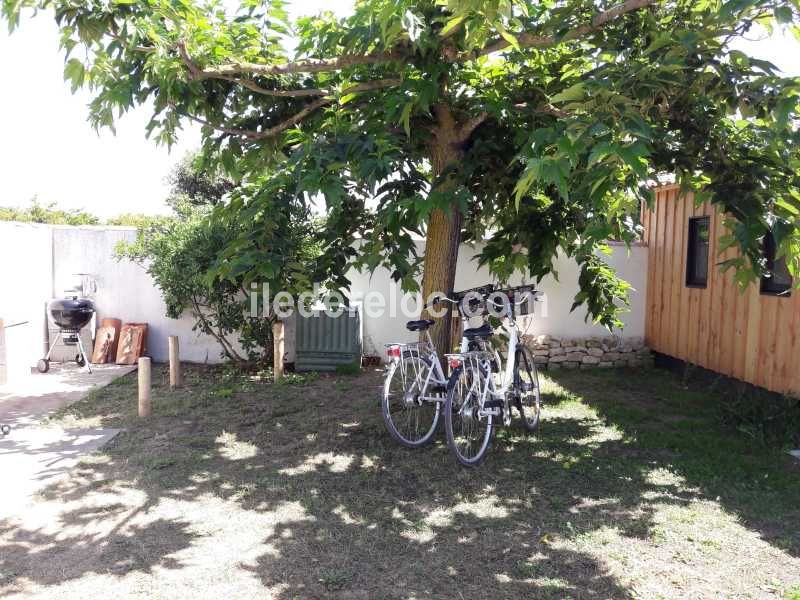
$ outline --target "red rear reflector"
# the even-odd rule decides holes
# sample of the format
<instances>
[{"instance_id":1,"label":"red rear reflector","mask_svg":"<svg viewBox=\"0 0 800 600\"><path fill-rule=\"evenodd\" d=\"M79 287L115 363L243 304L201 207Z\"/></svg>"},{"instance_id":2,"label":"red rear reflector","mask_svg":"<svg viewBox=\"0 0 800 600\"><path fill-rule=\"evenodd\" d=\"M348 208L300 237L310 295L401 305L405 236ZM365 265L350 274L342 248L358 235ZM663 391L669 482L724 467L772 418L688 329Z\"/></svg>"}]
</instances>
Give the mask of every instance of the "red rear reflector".
<instances>
[{"instance_id":1,"label":"red rear reflector","mask_svg":"<svg viewBox=\"0 0 800 600\"><path fill-rule=\"evenodd\" d=\"M451 369L455 369L461 366L461 360L458 358L450 358L449 361L449 365Z\"/></svg>"},{"instance_id":2,"label":"red rear reflector","mask_svg":"<svg viewBox=\"0 0 800 600\"><path fill-rule=\"evenodd\" d=\"M401 355L401 351L399 346L393 346L388 349L387 353L389 357L395 358L399 358Z\"/></svg>"}]
</instances>

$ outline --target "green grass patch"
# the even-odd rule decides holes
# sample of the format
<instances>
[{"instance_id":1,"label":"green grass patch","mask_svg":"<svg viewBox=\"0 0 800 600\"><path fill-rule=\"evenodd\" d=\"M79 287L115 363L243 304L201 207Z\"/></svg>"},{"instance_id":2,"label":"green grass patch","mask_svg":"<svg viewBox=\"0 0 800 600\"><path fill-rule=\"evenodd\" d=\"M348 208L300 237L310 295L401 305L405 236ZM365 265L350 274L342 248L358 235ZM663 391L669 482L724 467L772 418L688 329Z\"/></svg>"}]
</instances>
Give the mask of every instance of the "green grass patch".
<instances>
[{"instance_id":1,"label":"green grass patch","mask_svg":"<svg viewBox=\"0 0 800 600\"><path fill-rule=\"evenodd\" d=\"M600 597L648 596L641 590L659 590L666 597L757 597L770 588L797 600L794 574L800 571L800 472L788 456L719 421L718 404L726 400L719 390L695 388L667 372L630 370L564 371L543 378L543 418L538 432L528 436L516 419L510 428L498 427L484 463L474 470L456 466L440 431L431 447L413 452L398 446L385 431L377 399L382 383L380 372L351 375L288 374L278 386L266 376L187 366L185 387L170 390L166 368L157 364L153 374L153 417L137 418L135 374L62 411L57 418L75 425L92 423L126 429L92 461L83 461L71 479L44 493L42 501L76 514L54 514L49 521L74 525L83 496L94 527L109 531L115 505L139 501L132 511L145 507L146 522L160 524L150 536L146 524L119 539L92 538L113 551L92 554L82 539L16 530L5 547L0 540L0 569L14 586L31 574L28 554L78 590L84 574L37 558L49 548L70 547L76 570L91 563L91 573L141 571L140 577L158 576L148 562L203 542L214 549L215 564L227 564L226 577L280 589L280 597L478 598L491 588L495 597L580 597L585 589ZM215 589L215 569L202 569L190 562L182 566L200 589ZM245 536L249 554L246 562L237 553ZM741 554L749 557L747 578L741 573ZM131 544L137 548L137 561L127 560ZM111 503L107 512L94 508L102 500ZM28 540L23 551L15 539ZM186 531L200 532L197 542Z\"/></svg>"}]
</instances>

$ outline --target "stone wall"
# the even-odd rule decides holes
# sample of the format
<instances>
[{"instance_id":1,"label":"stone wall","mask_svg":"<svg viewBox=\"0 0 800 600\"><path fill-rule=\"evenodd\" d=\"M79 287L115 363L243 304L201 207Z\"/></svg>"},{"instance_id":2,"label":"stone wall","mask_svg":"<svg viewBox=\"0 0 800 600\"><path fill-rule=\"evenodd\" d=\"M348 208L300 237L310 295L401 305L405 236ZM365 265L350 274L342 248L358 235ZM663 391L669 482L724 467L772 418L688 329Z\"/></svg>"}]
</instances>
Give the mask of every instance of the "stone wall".
<instances>
[{"instance_id":1,"label":"stone wall","mask_svg":"<svg viewBox=\"0 0 800 600\"><path fill-rule=\"evenodd\" d=\"M588 338L561 339L547 334L537 336L523 336L523 343L533 352L535 364L554 370L559 369L631 367L652 367L653 357L650 349L645 346L641 338L596 337Z\"/></svg>"}]
</instances>

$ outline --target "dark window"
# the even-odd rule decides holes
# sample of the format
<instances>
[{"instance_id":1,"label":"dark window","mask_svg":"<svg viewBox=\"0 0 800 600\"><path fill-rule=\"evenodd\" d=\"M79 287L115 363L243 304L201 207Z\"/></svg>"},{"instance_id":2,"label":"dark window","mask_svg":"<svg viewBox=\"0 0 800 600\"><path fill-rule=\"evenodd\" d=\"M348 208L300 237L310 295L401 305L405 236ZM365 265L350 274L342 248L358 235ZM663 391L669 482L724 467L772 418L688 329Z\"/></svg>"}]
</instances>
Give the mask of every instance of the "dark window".
<instances>
[{"instance_id":1,"label":"dark window","mask_svg":"<svg viewBox=\"0 0 800 600\"><path fill-rule=\"evenodd\" d=\"M688 246L686 280L686 285L692 287L706 287L708 278L709 240L710 221L709 217L696 217L689 220L688 237Z\"/></svg>"},{"instance_id":2,"label":"dark window","mask_svg":"<svg viewBox=\"0 0 800 600\"><path fill-rule=\"evenodd\" d=\"M764 253L768 273L763 276L761 280L761 291L763 294L784 295L789 296L792 285L792 278L788 268L784 257L776 259L777 245L774 236L769 232L764 238Z\"/></svg>"}]
</instances>

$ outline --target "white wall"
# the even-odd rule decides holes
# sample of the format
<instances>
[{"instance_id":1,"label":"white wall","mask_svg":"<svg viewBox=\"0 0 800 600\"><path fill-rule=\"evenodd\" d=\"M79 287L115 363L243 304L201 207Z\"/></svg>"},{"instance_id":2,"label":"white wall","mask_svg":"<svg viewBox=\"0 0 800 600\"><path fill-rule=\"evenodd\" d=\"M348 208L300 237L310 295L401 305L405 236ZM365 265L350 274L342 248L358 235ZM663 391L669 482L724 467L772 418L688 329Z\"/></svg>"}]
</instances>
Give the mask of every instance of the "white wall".
<instances>
[{"instance_id":1,"label":"white wall","mask_svg":"<svg viewBox=\"0 0 800 600\"><path fill-rule=\"evenodd\" d=\"M169 319L160 292L144 269L127 261L117 262L112 256L118 241L135 239L135 229L122 227L88 227L48 226L0 222L0 316L7 324L28 320L30 324L6 330L9 376L26 371L43 355L44 306L47 300L62 293L74 279L74 273L91 273L97 280L96 304L99 318L116 317L125 322L145 322L149 323L148 352L157 361L167 360L167 336L179 335L182 360L194 362L220 362L220 349L213 338L191 331L193 321L189 314L177 320ZM537 287L546 294L546 303L535 305L535 314L527 326L528 333L547 333L561 337L583 337L608 334L604 329L584 322L585 310L569 313L577 287L578 268L574 262L562 257L556 263L560 281L548 277ZM399 309L371 319L369 305L362 306L365 354L382 355L384 343L415 339L404 327L408 318L399 308L403 294L384 268L371 275L350 271L351 299L368 301L380 294ZM631 298L631 312L622 317L627 326L621 334L627 337L644 336L644 305L647 264L647 248L634 246L629 254L624 246L616 246L607 261L636 289ZM456 290L491 282L488 270L478 269L473 258L476 248L464 245L459 253ZM292 335L294 322L287 331L287 350L290 360L294 353ZM409 305L415 318L418 312L413 300ZM420 243L418 251L423 252L424 244Z\"/></svg>"},{"instance_id":2,"label":"white wall","mask_svg":"<svg viewBox=\"0 0 800 600\"><path fill-rule=\"evenodd\" d=\"M585 322L586 311L581 307L570 313L574 297L578 290L578 279L579 271L577 263L561 255L554 263L560 278L546 277L536 288L545 293L545 302L535 304L534 316L520 322L522 329L530 334L550 334L558 337L569 338L611 335L604 327ZM626 246L614 244L612 255L603 258L617 270L619 275L633 285L630 311L622 316L626 328L613 333L626 337L644 337L645 304L647 273L647 248L639 245L632 247L629 255ZM367 354L383 356L384 344L396 341L413 341L417 336L406 330L405 324L409 317L397 311L397 316L377 320L364 316L364 350ZM351 295L352 300L365 299L365 312L369 312L368 299L363 297L367 294L374 293L400 299L402 294L399 285L392 281L387 270L381 269L372 274L352 272L348 275L353 283ZM477 253L476 247L464 245L459 253L455 289L461 290L493 282L487 268L478 268L473 258ZM518 277L510 282L515 286L524 282ZM419 244L418 251L423 252L425 244Z\"/></svg>"},{"instance_id":3,"label":"white wall","mask_svg":"<svg viewBox=\"0 0 800 600\"><path fill-rule=\"evenodd\" d=\"M29 323L6 329L6 353L9 381L18 379L29 373L30 366L43 355L43 345L45 321L45 302L52 297L52 235L49 227L8 222L0 222L0 316L7 326L27 321Z\"/></svg>"},{"instance_id":4,"label":"white wall","mask_svg":"<svg viewBox=\"0 0 800 600\"><path fill-rule=\"evenodd\" d=\"M6 330L9 379L27 373L43 355L45 303L54 296L60 296L73 280L75 273L91 273L99 283L95 299L98 320L105 317L116 317L125 322L148 322L148 353L158 362L168 358L167 336L179 335L182 361L220 363L220 348L213 338L192 331L193 320L187 315L177 320L169 319L160 292L144 269L128 261L117 262L112 255L118 241L135 239L136 229L124 227L80 227L36 225L0 222L0 317L8 324L28 320L30 324Z\"/></svg>"},{"instance_id":5,"label":"white wall","mask_svg":"<svg viewBox=\"0 0 800 600\"><path fill-rule=\"evenodd\" d=\"M147 352L156 361L168 360L168 336L177 335L180 339L181 359L192 362L220 362L220 348L213 338L192 331L193 320L187 315L177 321L166 317L166 308L161 295L151 278L142 267L129 261L116 261L113 257L114 250L119 241L135 241L136 233L135 228L119 227L80 227L54 226L53 231L54 275L55 293L59 294L67 287L75 273L91 273L97 281L98 290L95 296L98 323L102 318L114 317L126 322L148 322Z\"/></svg>"}]
</instances>

